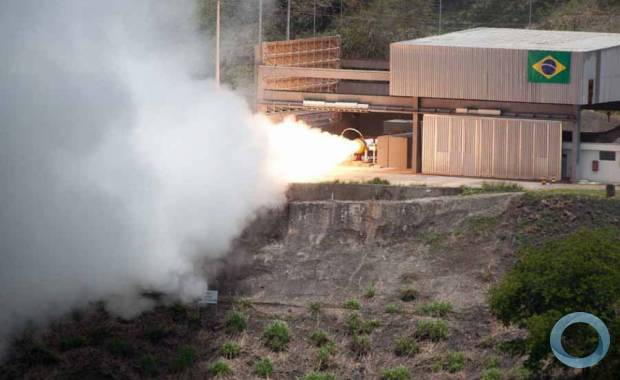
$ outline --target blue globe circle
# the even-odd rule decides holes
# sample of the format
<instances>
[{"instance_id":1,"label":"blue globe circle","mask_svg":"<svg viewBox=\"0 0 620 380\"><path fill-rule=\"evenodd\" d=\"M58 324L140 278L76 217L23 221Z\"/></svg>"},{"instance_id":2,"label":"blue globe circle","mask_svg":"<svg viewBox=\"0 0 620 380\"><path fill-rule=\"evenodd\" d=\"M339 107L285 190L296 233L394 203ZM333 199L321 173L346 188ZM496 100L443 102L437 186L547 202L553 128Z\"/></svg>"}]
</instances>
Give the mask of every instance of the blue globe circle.
<instances>
[{"instance_id":1,"label":"blue globe circle","mask_svg":"<svg viewBox=\"0 0 620 380\"><path fill-rule=\"evenodd\" d=\"M550 59L545 59L541 65L541 68L544 74L549 75L550 75L554 74L557 68L556 62L554 60Z\"/></svg>"}]
</instances>

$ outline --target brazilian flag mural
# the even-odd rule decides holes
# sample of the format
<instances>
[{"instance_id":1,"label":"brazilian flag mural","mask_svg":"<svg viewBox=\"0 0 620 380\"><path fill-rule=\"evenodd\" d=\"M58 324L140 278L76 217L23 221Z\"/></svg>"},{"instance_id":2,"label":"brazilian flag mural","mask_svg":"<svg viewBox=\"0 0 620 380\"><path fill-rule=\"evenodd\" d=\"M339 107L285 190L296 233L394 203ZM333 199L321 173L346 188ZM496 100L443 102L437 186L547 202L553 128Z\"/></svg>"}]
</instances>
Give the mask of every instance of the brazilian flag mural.
<instances>
[{"instance_id":1,"label":"brazilian flag mural","mask_svg":"<svg viewBox=\"0 0 620 380\"><path fill-rule=\"evenodd\" d=\"M545 51L528 51L528 82L537 83L547 83L566 84L570 83L570 76L571 56L571 52Z\"/></svg>"}]
</instances>

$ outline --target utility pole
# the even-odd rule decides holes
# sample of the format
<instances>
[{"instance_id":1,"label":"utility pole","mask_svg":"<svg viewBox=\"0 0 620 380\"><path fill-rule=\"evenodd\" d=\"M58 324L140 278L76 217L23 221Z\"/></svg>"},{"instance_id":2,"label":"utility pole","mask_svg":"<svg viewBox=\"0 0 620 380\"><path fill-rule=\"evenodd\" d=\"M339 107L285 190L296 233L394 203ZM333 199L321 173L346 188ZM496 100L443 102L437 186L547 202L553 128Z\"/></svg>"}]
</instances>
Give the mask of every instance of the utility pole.
<instances>
[{"instance_id":1,"label":"utility pole","mask_svg":"<svg viewBox=\"0 0 620 380\"><path fill-rule=\"evenodd\" d=\"M258 35L258 40L259 46L262 42L263 33L262 30L262 17L263 0L259 0L259 14L258 31L259 37Z\"/></svg>"},{"instance_id":2,"label":"utility pole","mask_svg":"<svg viewBox=\"0 0 620 380\"><path fill-rule=\"evenodd\" d=\"M316 36L316 13L317 9L316 4L316 0L314 0L313 6L314 4L313 17L313 36Z\"/></svg>"},{"instance_id":3,"label":"utility pole","mask_svg":"<svg viewBox=\"0 0 620 380\"><path fill-rule=\"evenodd\" d=\"M220 18L221 0L217 0L216 19L216 58L215 79L216 85L219 89L220 85Z\"/></svg>"},{"instance_id":4,"label":"utility pole","mask_svg":"<svg viewBox=\"0 0 620 380\"><path fill-rule=\"evenodd\" d=\"M439 0L439 34L441 34L442 30L442 0Z\"/></svg>"},{"instance_id":5,"label":"utility pole","mask_svg":"<svg viewBox=\"0 0 620 380\"><path fill-rule=\"evenodd\" d=\"M529 0L529 16L528 29L531 29L532 19L532 0Z\"/></svg>"},{"instance_id":6,"label":"utility pole","mask_svg":"<svg viewBox=\"0 0 620 380\"><path fill-rule=\"evenodd\" d=\"M289 40L290 40L290 25L291 7L291 0L288 0L287 9L287 18L286 35L286 39Z\"/></svg>"}]
</instances>

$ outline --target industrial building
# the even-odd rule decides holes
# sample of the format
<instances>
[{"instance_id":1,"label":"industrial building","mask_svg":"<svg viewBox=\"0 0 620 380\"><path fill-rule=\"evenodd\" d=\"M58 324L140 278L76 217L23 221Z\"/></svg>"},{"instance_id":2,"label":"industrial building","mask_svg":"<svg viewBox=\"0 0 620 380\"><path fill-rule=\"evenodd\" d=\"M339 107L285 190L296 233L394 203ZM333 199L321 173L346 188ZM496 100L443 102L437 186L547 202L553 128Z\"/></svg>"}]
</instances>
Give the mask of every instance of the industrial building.
<instances>
[{"instance_id":1,"label":"industrial building","mask_svg":"<svg viewBox=\"0 0 620 380\"><path fill-rule=\"evenodd\" d=\"M418 173L444 175L515 179L587 179L620 183L620 149L613 143L582 144L582 110L620 111L620 34L490 28L477 28L436 36L391 43L389 63L341 60L339 37L332 37L263 43L257 50L258 103L261 110L275 117L293 112L313 124L337 132L346 128L357 128L370 137L379 137L379 162L385 166L408 168Z\"/></svg>"}]
</instances>

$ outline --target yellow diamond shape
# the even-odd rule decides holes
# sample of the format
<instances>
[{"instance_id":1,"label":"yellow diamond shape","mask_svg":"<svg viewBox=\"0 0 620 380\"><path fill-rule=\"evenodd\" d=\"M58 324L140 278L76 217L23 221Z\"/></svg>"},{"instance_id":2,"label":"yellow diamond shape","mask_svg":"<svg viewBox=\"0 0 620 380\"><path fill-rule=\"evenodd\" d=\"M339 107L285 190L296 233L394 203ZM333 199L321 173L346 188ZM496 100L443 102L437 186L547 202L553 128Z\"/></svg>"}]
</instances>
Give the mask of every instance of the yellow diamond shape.
<instances>
[{"instance_id":1,"label":"yellow diamond shape","mask_svg":"<svg viewBox=\"0 0 620 380\"><path fill-rule=\"evenodd\" d=\"M539 61L532 65L532 66L537 72L545 77L545 78L550 79L562 72L566 70L566 66L565 66L551 55L548 55Z\"/></svg>"}]
</instances>

